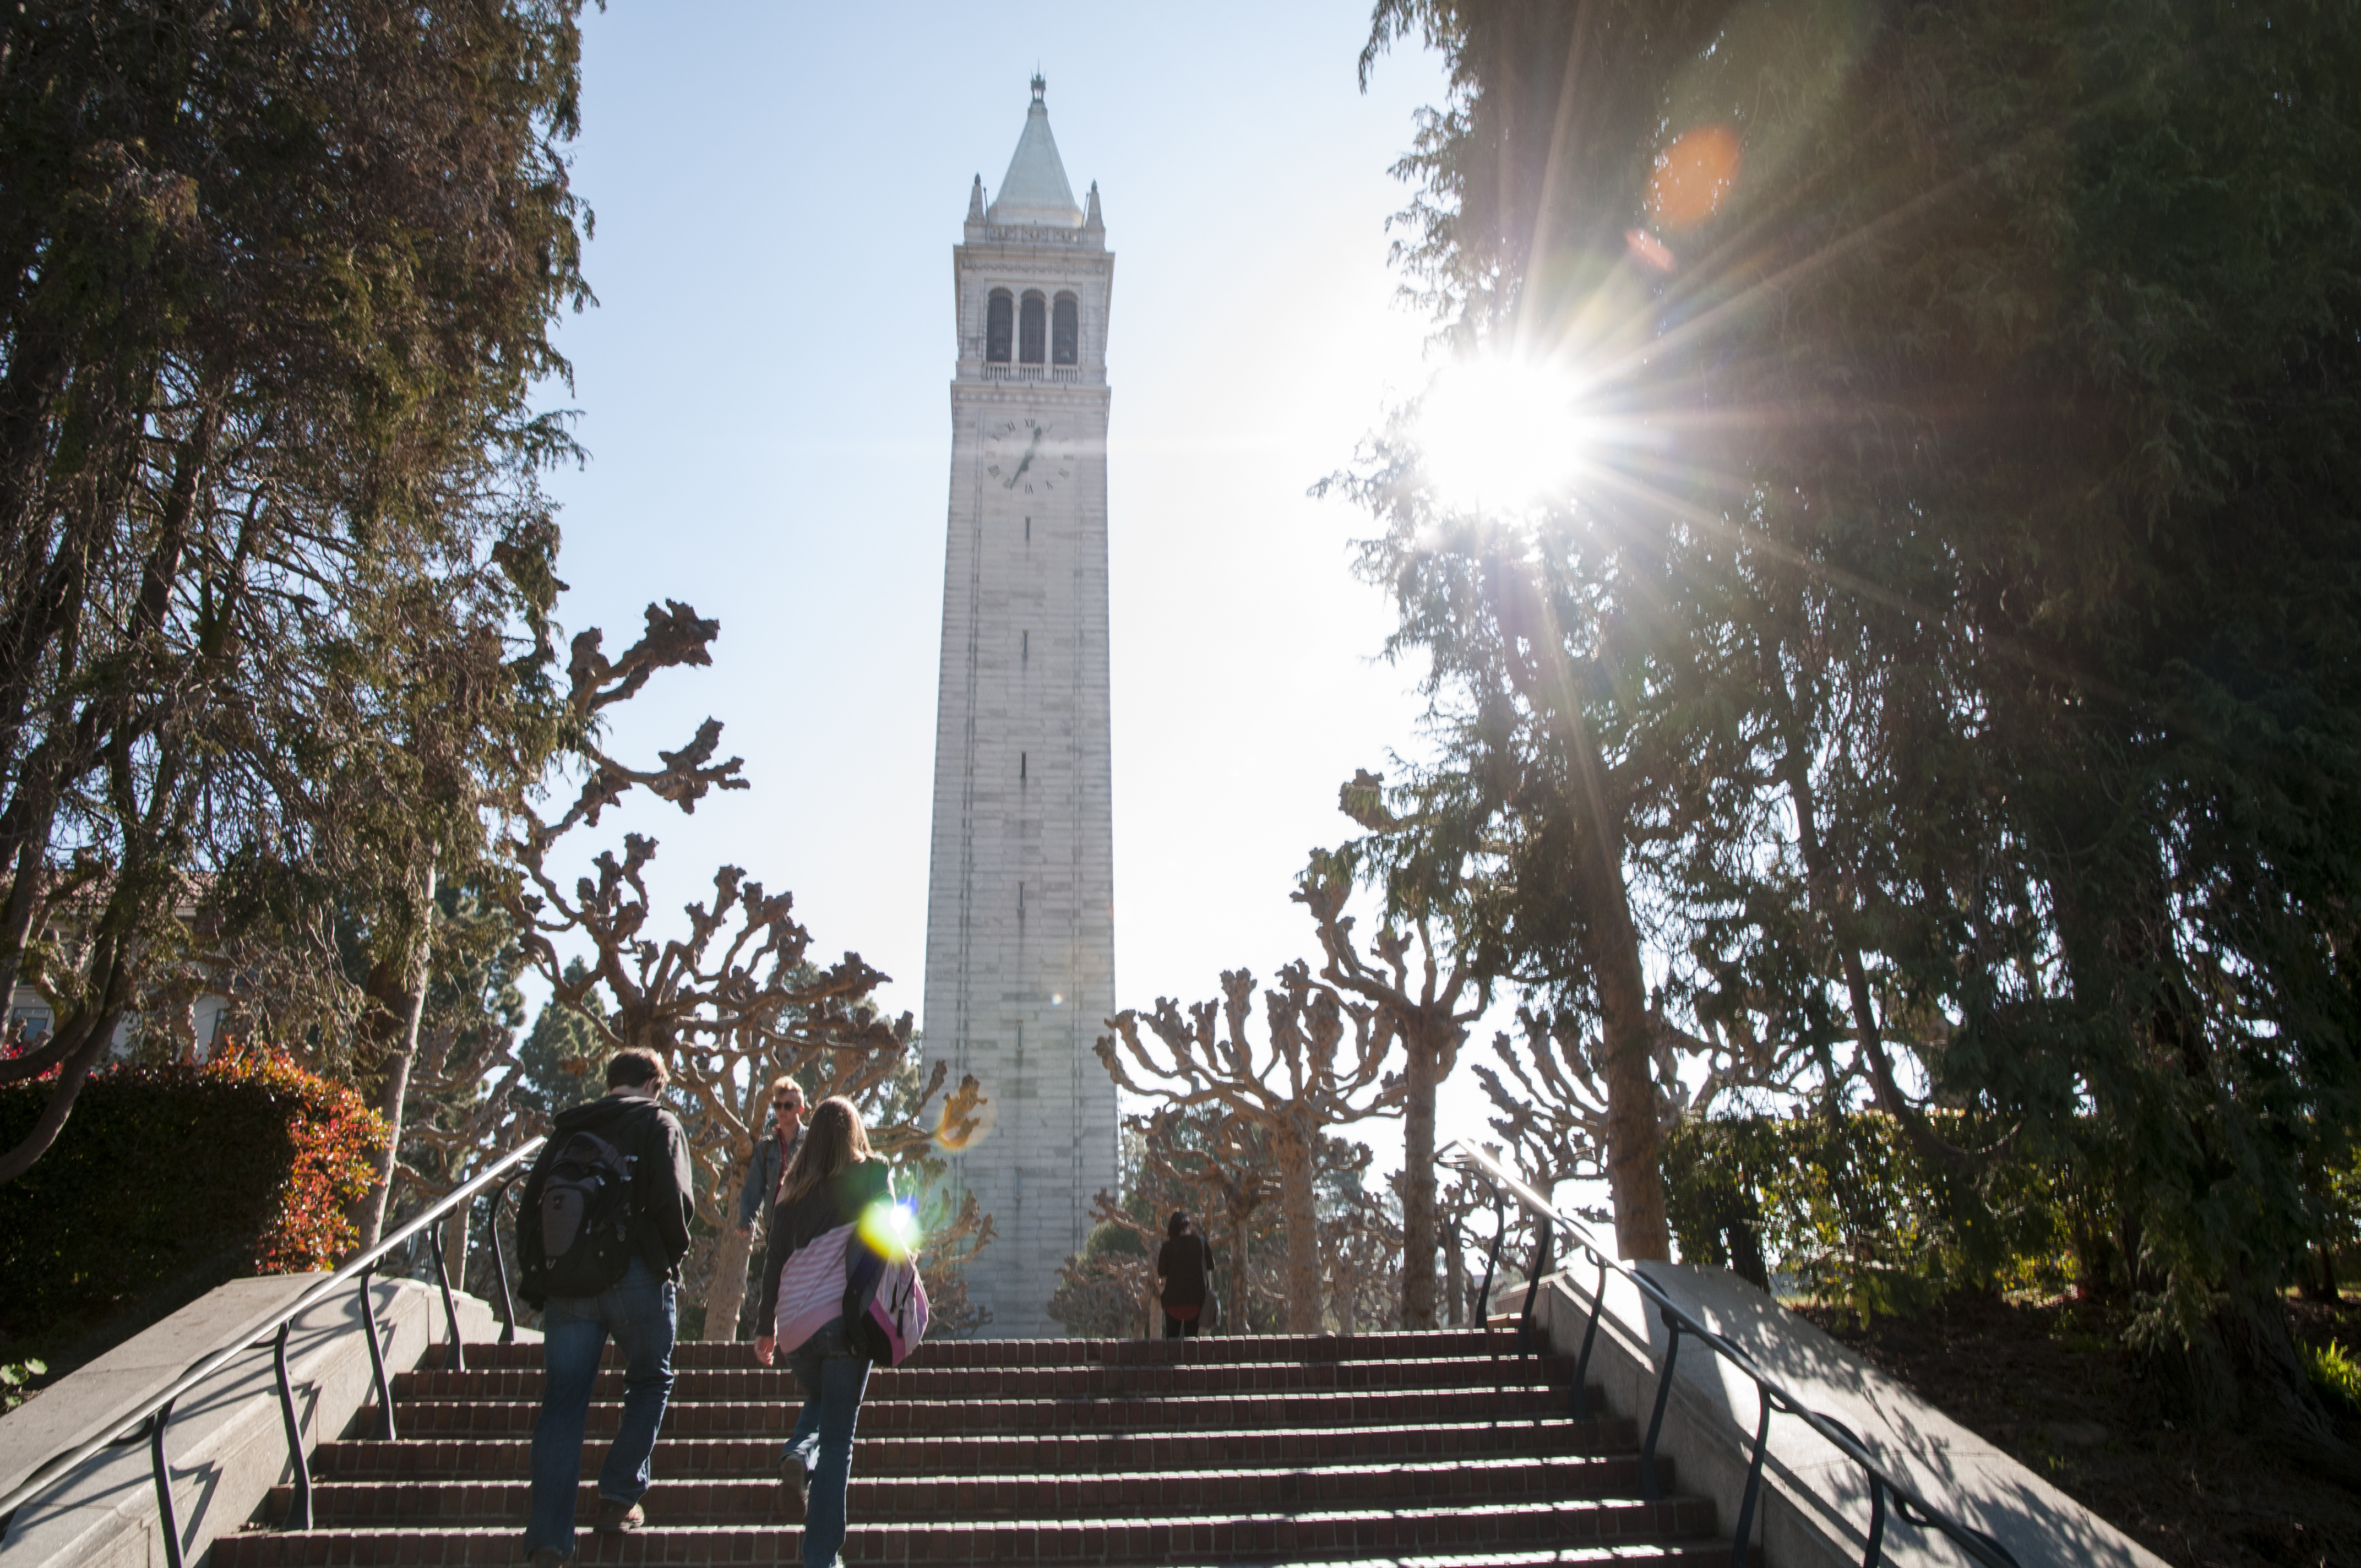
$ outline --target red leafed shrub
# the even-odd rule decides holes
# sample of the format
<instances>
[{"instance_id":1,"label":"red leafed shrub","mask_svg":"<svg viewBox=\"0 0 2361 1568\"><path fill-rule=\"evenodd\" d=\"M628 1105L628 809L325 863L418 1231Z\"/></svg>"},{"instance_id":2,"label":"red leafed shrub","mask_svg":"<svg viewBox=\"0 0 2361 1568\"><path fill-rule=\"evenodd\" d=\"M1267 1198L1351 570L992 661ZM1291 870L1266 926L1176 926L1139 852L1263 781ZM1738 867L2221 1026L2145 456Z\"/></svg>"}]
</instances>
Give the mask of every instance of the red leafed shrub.
<instances>
[{"instance_id":1,"label":"red leafed shrub","mask_svg":"<svg viewBox=\"0 0 2361 1568\"><path fill-rule=\"evenodd\" d=\"M316 1076L267 1048L232 1047L202 1064L118 1067L93 1077L55 1144L23 1177L0 1188L0 1337L45 1340L118 1316L153 1321L230 1277L325 1267L356 1239L346 1206L366 1188L372 1160L385 1145L385 1124L353 1091ZM0 1087L0 1146L14 1144L30 1127L50 1086L40 1082Z\"/></svg>"}]
</instances>

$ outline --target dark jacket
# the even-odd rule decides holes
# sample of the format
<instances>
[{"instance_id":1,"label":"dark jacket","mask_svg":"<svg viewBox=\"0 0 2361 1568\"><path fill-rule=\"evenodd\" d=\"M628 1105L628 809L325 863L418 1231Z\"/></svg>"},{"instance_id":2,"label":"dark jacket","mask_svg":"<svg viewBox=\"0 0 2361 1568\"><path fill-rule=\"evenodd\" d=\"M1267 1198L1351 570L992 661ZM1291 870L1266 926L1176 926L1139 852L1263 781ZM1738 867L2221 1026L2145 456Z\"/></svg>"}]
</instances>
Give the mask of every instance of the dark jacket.
<instances>
[{"instance_id":1,"label":"dark jacket","mask_svg":"<svg viewBox=\"0 0 2361 1568\"><path fill-rule=\"evenodd\" d=\"M778 1205L771 1214L763 1266L763 1292L757 1320L757 1334L769 1335L776 1321L780 1280L785 1265L796 1251L834 1228L855 1221L873 1202L894 1200L890 1166L884 1158L874 1157L853 1164L794 1203Z\"/></svg>"},{"instance_id":2,"label":"dark jacket","mask_svg":"<svg viewBox=\"0 0 2361 1568\"><path fill-rule=\"evenodd\" d=\"M521 1267L539 1266L540 1228L537 1219L541 1189L557 1153L576 1132L589 1132L617 1145L633 1162L633 1247L653 1270L670 1278L689 1249L689 1222L693 1208L692 1169L687 1141L675 1113L637 1094L611 1092L602 1099L562 1112L554 1119L548 1141L527 1179L520 1200L518 1234Z\"/></svg>"},{"instance_id":3,"label":"dark jacket","mask_svg":"<svg viewBox=\"0 0 2361 1568\"><path fill-rule=\"evenodd\" d=\"M1166 1282L1161 1299L1165 1306L1202 1307L1206 1299L1212 1263L1210 1249L1202 1236L1192 1231L1161 1244L1157 1261L1157 1272Z\"/></svg>"},{"instance_id":4,"label":"dark jacket","mask_svg":"<svg viewBox=\"0 0 2361 1568\"><path fill-rule=\"evenodd\" d=\"M740 1229L750 1229L755 1218L775 1201L780 1180L801 1135L801 1127L782 1147L775 1118L765 1125L754 1150L749 1171L742 1187L739 1211Z\"/></svg>"}]
</instances>

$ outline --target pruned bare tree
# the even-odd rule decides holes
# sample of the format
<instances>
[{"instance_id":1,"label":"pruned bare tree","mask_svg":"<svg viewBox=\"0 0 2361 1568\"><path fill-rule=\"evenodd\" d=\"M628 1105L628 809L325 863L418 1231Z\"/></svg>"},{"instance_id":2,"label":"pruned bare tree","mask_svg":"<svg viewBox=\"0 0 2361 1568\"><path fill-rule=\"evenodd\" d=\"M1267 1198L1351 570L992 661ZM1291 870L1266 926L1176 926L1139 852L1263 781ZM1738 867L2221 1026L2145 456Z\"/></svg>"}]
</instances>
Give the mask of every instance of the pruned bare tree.
<instances>
[{"instance_id":1,"label":"pruned bare tree","mask_svg":"<svg viewBox=\"0 0 2361 1568\"><path fill-rule=\"evenodd\" d=\"M1299 961L1286 965L1265 998L1267 1045L1257 1047L1247 1026L1257 981L1246 970L1223 972L1221 1001L1192 1003L1185 1013L1167 997L1146 1017L1128 1008L1108 1021L1116 1033L1100 1037L1095 1051L1119 1085L1132 1092L1184 1108L1217 1106L1266 1130L1277 1162L1281 1212L1289 1233L1287 1325L1290 1332L1318 1332L1323 1299L1314 1181L1314 1151L1322 1130L1395 1110L1404 1091L1400 1077L1384 1072L1395 1041L1392 1022L1375 1006L1346 1000Z\"/></svg>"},{"instance_id":2,"label":"pruned bare tree","mask_svg":"<svg viewBox=\"0 0 2361 1568\"><path fill-rule=\"evenodd\" d=\"M1270 1229L1270 1201L1279 1196L1278 1160L1268 1125L1233 1112L1193 1118L1169 1104L1148 1116L1127 1119L1138 1130L1143 1172L1186 1196L1180 1205L1196 1216L1216 1257L1224 1332L1247 1332L1250 1288L1259 1234Z\"/></svg>"},{"instance_id":3,"label":"pruned bare tree","mask_svg":"<svg viewBox=\"0 0 2361 1568\"><path fill-rule=\"evenodd\" d=\"M1403 1048L1401 1103L1405 1143L1402 1194L1402 1312L1404 1325L1417 1330L1436 1327L1435 1269L1438 1241L1434 1167L1436 1097L1439 1085L1452 1071L1469 1026L1489 1004L1490 984L1461 953L1441 963L1432 917L1421 915L1404 930L1390 924L1379 930L1366 954L1354 942L1354 917L1344 912L1352 884L1350 862L1341 856L1315 854L1292 897L1312 914L1324 959L1321 978L1378 1008Z\"/></svg>"},{"instance_id":4,"label":"pruned bare tree","mask_svg":"<svg viewBox=\"0 0 2361 1568\"><path fill-rule=\"evenodd\" d=\"M1499 1069L1478 1062L1474 1069L1497 1113L1489 1124L1508 1143L1510 1162L1541 1183L1603 1175L1609 1113L1602 1047L1575 1014L1527 1006L1517 1011L1519 1037L1496 1033L1492 1048ZM1741 1090L1789 1090L1816 1066L1806 1045L1793 1037L1782 1043L1742 1011L1706 1014L1703 1036L1671 1023L1660 999L1650 1010L1659 1128L1668 1131L1683 1119L1705 1116ZM1683 1064L1705 1069L1689 1083L1679 1070Z\"/></svg>"},{"instance_id":5,"label":"pruned bare tree","mask_svg":"<svg viewBox=\"0 0 2361 1568\"><path fill-rule=\"evenodd\" d=\"M610 663L593 628L572 641L570 705L581 724L582 782L567 809L549 819L524 808L511 850L526 881L511 898L526 953L560 1005L573 1010L609 1048L653 1048L670 1062L694 1158L707 1178L696 1195L700 1216L716 1234L690 1268L711 1282L708 1331L734 1335L751 1244L729 1211L752 1155L769 1082L792 1074L815 1100L840 1093L857 1102L875 1124L872 1137L888 1156L922 1152L934 1134L926 1109L942 1089L948 1068L939 1063L917 1093L892 1104L897 1119L880 1121L910 1052L912 1018L886 1019L869 999L885 977L851 951L825 968L811 959L812 936L794 916L792 894L769 892L735 865L716 870L709 898L686 905L681 934L658 938L647 878L658 844L646 835L625 833L622 856L603 849L568 889L549 864L555 849L638 790L689 811L711 791L747 788L737 757L717 762L721 724L708 718L680 751L659 752L660 768L637 769L618 762L596 744L595 718L667 666L703 664L719 625L678 603L648 607L642 638ZM972 1121L981 1099L971 1078L962 1083L943 1113ZM972 1249L989 1237L989 1222L968 1206L952 1211ZM588 963L568 967L559 945L588 944Z\"/></svg>"}]
</instances>

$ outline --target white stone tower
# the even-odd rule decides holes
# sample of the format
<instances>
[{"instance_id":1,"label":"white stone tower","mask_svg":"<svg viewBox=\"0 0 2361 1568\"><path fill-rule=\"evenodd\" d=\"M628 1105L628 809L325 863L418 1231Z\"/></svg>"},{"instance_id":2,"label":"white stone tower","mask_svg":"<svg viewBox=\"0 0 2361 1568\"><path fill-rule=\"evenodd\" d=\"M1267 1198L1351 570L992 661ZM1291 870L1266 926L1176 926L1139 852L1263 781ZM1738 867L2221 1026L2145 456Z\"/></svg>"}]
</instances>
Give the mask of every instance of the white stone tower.
<instances>
[{"instance_id":1,"label":"white stone tower","mask_svg":"<svg viewBox=\"0 0 2361 1568\"><path fill-rule=\"evenodd\" d=\"M1025 130L991 206L978 176L954 261L957 347L924 1012L926 1057L977 1077L990 1103L984 1130L952 1165L994 1219L998 1237L969 1271L971 1297L992 1311L991 1335L1036 1336L1062 1332L1046 1313L1060 1264L1087 1239L1093 1194L1117 1181L1115 1091L1091 1047L1114 1008L1108 629L1105 348L1112 273L1095 183L1078 207L1049 126L1042 78L1035 76Z\"/></svg>"}]
</instances>

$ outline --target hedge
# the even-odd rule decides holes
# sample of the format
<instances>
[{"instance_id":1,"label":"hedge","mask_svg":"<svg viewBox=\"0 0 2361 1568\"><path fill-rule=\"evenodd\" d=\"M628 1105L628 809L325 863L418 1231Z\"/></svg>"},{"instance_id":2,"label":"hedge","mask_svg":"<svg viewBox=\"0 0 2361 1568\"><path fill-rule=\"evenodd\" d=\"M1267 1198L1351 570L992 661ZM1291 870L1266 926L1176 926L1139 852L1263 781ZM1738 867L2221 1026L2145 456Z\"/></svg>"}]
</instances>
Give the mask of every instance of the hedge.
<instances>
[{"instance_id":1,"label":"hedge","mask_svg":"<svg viewBox=\"0 0 2361 1568\"><path fill-rule=\"evenodd\" d=\"M328 1267L357 1238L346 1207L364 1191L386 1137L384 1123L354 1091L305 1071L280 1053L232 1047L203 1063L114 1067L87 1082L55 1145L23 1176L0 1190L0 1335L12 1342L50 1343L126 1312L154 1320L231 1277ZM13 1146L32 1126L51 1086L45 1080L0 1087L0 1146Z\"/></svg>"}]
</instances>

